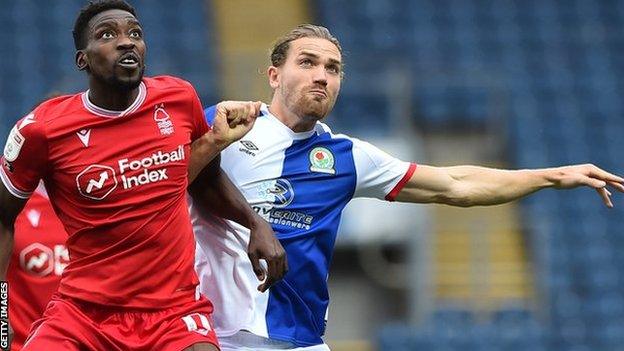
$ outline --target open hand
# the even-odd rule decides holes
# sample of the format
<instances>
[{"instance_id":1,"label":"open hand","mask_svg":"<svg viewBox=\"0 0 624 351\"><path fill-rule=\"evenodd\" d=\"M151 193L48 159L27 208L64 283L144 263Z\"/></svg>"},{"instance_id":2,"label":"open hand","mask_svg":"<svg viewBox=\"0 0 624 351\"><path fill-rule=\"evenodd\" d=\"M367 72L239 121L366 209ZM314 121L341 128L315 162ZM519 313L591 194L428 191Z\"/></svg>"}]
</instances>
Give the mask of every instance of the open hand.
<instances>
[{"instance_id":1,"label":"open hand","mask_svg":"<svg viewBox=\"0 0 624 351\"><path fill-rule=\"evenodd\" d=\"M606 206L612 208L613 204L610 199L611 193L607 188L607 184L620 192L624 192L624 178L618 176L605 171L592 164L586 164L584 165L565 166L554 169L556 173L555 178L555 188L562 189L568 189L583 186L587 186L595 189L601 197Z\"/></svg>"}]
</instances>

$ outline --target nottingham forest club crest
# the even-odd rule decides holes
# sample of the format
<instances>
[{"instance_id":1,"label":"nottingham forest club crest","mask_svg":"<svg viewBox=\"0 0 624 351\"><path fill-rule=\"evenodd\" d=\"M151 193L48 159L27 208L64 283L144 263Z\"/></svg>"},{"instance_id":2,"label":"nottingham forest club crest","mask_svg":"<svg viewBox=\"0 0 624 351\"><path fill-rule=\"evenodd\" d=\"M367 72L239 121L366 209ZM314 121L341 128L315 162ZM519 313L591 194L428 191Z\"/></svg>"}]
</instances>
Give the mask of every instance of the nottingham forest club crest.
<instances>
[{"instance_id":1,"label":"nottingham forest club crest","mask_svg":"<svg viewBox=\"0 0 624 351\"><path fill-rule=\"evenodd\" d=\"M324 147L316 147L311 151L309 155L310 165L310 171L315 172L331 174L335 174L336 172L334 166L335 164L335 160L334 156L330 150Z\"/></svg>"}]
</instances>

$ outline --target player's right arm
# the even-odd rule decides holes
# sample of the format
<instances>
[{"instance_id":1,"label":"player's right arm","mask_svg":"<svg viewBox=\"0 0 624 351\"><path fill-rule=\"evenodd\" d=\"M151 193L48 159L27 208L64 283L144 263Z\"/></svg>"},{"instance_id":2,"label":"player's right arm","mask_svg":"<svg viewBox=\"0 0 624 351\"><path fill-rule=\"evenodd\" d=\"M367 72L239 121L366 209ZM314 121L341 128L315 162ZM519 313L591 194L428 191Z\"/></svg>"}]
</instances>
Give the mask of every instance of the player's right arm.
<instances>
[{"instance_id":1,"label":"player's right arm","mask_svg":"<svg viewBox=\"0 0 624 351\"><path fill-rule=\"evenodd\" d=\"M2 244L0 254L0 278L5 279L9 260L13 244L13 227L16 218L25 205L26 201L38 185L44 173L48 150L47 143L43 129L43 123L37 121L35 113L32 113L17 122L8 137L3 154L0 158L0 204L0 231L2 236L0 240Z\"/></svg>"}]
</instances>

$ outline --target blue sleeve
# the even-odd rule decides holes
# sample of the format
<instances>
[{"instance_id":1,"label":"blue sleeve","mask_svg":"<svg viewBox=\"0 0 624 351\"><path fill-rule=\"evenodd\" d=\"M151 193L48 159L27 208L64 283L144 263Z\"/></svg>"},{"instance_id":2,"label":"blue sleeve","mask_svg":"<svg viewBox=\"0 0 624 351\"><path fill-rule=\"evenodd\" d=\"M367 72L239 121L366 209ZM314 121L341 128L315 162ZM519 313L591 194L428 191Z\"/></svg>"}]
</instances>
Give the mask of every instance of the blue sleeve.
<instances>
[{"instance_id":1,"label":"blue sleeve","mask_svg":"<svg viewBox=\"0 0 624 351\"><path fill-rule=\"evenodd\" d=\"M212 127L213 123L216 113L216 105L214 105L209 107L204 110L204 114L206 121L208 124L208 125Z\"/></svg>"}]
</instances>

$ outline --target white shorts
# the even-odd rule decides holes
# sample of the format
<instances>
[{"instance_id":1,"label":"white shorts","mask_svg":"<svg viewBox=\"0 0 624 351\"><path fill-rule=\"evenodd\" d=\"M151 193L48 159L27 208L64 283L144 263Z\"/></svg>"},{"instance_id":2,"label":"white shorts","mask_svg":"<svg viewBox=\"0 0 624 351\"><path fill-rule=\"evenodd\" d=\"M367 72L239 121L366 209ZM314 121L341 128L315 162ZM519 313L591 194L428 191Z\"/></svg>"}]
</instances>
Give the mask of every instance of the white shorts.
<instances>
[{"instance_id":1,"label":"white shorts","mask_svg":"<svg viewBox=\"0 0 624 351\"><path fill-rule=\"evenodd\" d=\"M325 344L321 344L307 347L299 347L289 342L274 340L259 336L247 331L240 331L233 335L225 337L219 337L220 346L222 351L265 351L280 350L303 351L330 351L329 347Z\"/></svg>"}]
</instances>

